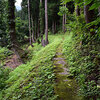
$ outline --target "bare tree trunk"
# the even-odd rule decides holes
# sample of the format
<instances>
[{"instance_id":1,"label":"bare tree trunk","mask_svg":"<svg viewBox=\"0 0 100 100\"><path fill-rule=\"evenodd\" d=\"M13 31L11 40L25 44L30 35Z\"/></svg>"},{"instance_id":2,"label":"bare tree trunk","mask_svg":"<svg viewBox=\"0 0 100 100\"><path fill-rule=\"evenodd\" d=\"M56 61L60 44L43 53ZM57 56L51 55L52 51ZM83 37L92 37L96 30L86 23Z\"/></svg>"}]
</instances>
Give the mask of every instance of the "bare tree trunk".
<instances>
[{"instance_id":1,"label":"bare tree trunk","mask_svg":"<svg viewBox=\"0 0 100 100\"><path fill-rule=\"evenodd\" d=\"M78 5L77 4L76 11L76 16L80 16L80 9Z\"/></svg>"},{"instance_id":2,"label":"bare tree trunk","mask_svg":"<svg viewBox=\"0 0 100 100\"><path fill-rule=\"evenodd\" d=\"M37 41L39 45L41 43L39 39L40 35L40 22L38 18L38 20L37 31Z\"/></svg>"},{"instance_id":3,"label":"bare tree trunk","mask_svg":"<svg viewBox=\"0 0 100 100\"><path fill-rule=\"evenodd\" d=\"M42 0L40 0L41 5L42 4Z\"/></svg>"},{"instance_id":4,"label":"bare tree trunk","mask_svg":"<svg viewBox=\"0 0 100 100\"><path fill-rule=\"evenodd\" d=\"M45 46L43 42L43 38L44 30L44 25L43 16L43 12L44 10L43 9L42 0L40 0L40 11L39 15L40 19L40 30L41 42L42 45Z\"/></svg>"},{"instance_id":5,"label":"bare tree trunk","mask_svg":"<svg viewBox=\"0 0 100 100\"><path fill-rule=\"evenodd\" d=\"M48 38L48 19L47 6L47 0L45 0L45 45L47 45L49 43Z\"/></svg>"},{"instance_id":6,"label":"bare tree trunk","mask_svg":"<svg viewBox=\"0 0 100 100\"><path fill-rule=\"evenodd\" d=\"M32 38L31 27L31 20L30 7L30 0L28 0L28 13L29 25L29 30L30 42L31 47L32 45L32 39L31 36Z\"/></svg>"},{"instance_id":7,"label":"bare tree trunk","mask_svg":"<svg viewBox=\"0 0 100 100\"><path fill-rule=\"evenodd\" d=\"M52 29L53 35L55 33L54 26L54 19L52 22Z\"/></svg>"},{"instance_id":8,"label":"bare tree trunk","mask_svg":"<svg viewBox=\"0 0 100 100\"><path fill-rule=\"evenodd\" d=\"M38 35L38 39L40 36L40 21L38 19L38 27L37 31Z\"/></svg>"},{"instance_id":9,"label":"bare tree trunk","mask_svg":"<svg viewBox=\"0 0 100 100\"><path fill-rule=\"evenodd\" d=\"M89 12L89 5L85 5L84 7L84 11L85 19L86 23L90 23L91 21L90 17L91 19L90 15L91 16Z\"/></svg>"},{"instance_id":10,"label":"bare tree trunk","mask_svg":"<svg viewBox=\"0 0 100 100\"><path fill-rule=\"evenodd\" d=\"M66 23L66 15L65 13L65 17L64 20L65 18L64 25L64 32L66 32L66 25L65 27ZM65 6L66 8L66 3Z\"/></svg>"},{"instance_id":11,"label":"bare tree trunk","mask_svg":"<svg viewBox=\"0 0 100 100\"><path fill-rule=\"evenodd\" d=\"M63 14L63 19L62 24L62 28L65 34L66 30L66 26L65 28L66 20L66 14ZM66 8L66 4L64 6L63 4L63 8L65 6Z\"/></svg>"},{"instance_id":12,"label":"bare tree trunk","mask_svg":"<svg viewBox=\"0 0 100 100\"><path fill-rule=\"evenodd\" d=\"M62 29L64 32L64 20L65 22L64 17L64 13L63 15L62 25Z\"/></svg>"},{"instance_id":13,"label":"bare tree trunk","mask_svg":"<svg viewBox=\"0 0 100 100\"><path fill-rule=\"evenodd\" d=\"M18 44L17 41L16 36L15 23L15 5L14 4L15 0L8 0L8 11L9 9L8 13L9 27L9 32L12 44L12 45L17 44Z\"/></svg>"},{"instance_id":14,"label":"bare tree trunk","mask_svg":"<svg viewBox=\"0 0 100 100\"><path fill-rule=\"evenodd\" d=\"M64 25L65 21L65 15L63 14L62 26L63 31L64 33L64 27L65 23ZM64 8L64 3L63 6Z\"/></svg>"},{"instance_id":15,"label":"bare tree trunk","mask_svg":"<svg viewBox=\"0 0 100 100\"><path fill-rule=\"evenodd\" d=\"M54 33L56 33L56 22L55 20L54 27Z\"/></svg>"},{"instance_id":16,"label":"bare tree trunk","mask_svg":"<svg viewBox=\"0 0 100 100\"><path fill-rule=\"evenodd\" d=\"M32 42L35 43L34 36L34 26L33 17L31 15L32 27Z\"/></svg>"}]
</instances>

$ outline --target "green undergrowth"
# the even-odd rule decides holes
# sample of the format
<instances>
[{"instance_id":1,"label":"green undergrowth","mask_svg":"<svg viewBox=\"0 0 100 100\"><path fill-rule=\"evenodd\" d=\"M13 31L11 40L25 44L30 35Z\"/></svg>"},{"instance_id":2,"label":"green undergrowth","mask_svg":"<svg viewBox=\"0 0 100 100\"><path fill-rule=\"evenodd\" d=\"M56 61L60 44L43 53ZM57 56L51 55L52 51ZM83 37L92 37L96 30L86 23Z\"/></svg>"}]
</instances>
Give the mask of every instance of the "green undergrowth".
<instances>
[{"instance_id":1,"label":"green undergrowth","mask_svg":"<svg viewBox=\"0 0 100 100\"><path fill-rule=\"evenodd\" d=\"M28 47L29 53L28 55L29 59L33 59L31 58L34 57L37 53L38 52L44 48L45 47L41 46L41 44L36 43L32 44L34 45L33 49L30 45L29 49ZM54 42L56 38L61 39L63 37L63 33L62 35L54 34L56 35L51 35L47 36L49 37L49 44L53 43Z\"/></svg>"},{"instance_id":2,"label":"green undergrowth","mask_svg":"<svg viewBox=\"0 0 100 100\"><path fill-rule=\"evenodd\" d=\"M6 84L7 86L6 81L8 78L9 74L11 70L8 68L3 68L1 65L0 68L0 94L1 96L1 91L6 88Z\"/></svg>"},{"instance_id":3,"label":"green undergrowth","mask_svg":"<svg viewBox=\"0 0 100 100\"><path fill-rule=\"evenodd\" d=\"M1 95L0 100L51 100L55 99L55 97L53 91L54 74L53 73L53 64L52 59L55 55L56 51L57 46L58 47L62 40L62 36L59 35L55 36L51 36L50 34L49 39L50 43L45 47L41 47L43 46L36 44L35 43L33 48L29 47L30 52L31 56L30 62L29 60L26 64L21 65L18 67L13 71L9 74L9 78L6 82L6 84L9 84L5 87L7 88L3 90Z\"/></svg>"},{"instance_id":4,"label":"green undergrowth","mask_svg":"<svg viewBox=\"0 0 100 100\"><path fill-rule=\"evenodd\" d=\"M12 54L12 52L5 47L0 47L0 65L3 65L6 58Z\"/></svg>"},{"instance_id":5,"label":"green undergrowth","mask_svg":"<svg viewBox=\"0 0 100 100\"><path fill-rule=\"evenodd\" d=\"M63 51L65 58L66 56L67 61L70 71L71 75L75 76L78 83L79 83L80 89L80 95L84 97L84 100L94 100L94 98L99 98L96 100L99 100L100 92L100 88L98 88L98 83L100 86L100 83L97 82L100 80L100 74L99 76L100 70L100 61L99 63L100 55L100 47L99 43L94 40L92 40L96 42L92 42L92 45L90 40L86 44L82 44L80 38L78 37L76 37L71 34L64 40L63 45Z\"/></svg>"},{"instance_id":6,"label":"green undergrowth","mask_svg":"<svg viewBox=\"0 0 100 100\"><path fill-rule=\"evenodd\" d=\"M5 65L6 58L10 56L12 53L12 52L5 47L0 47L0 97L1 95L1 91L6 88L6 84L7 86L6 81L8 79L9 73L11 70L8 68L3 68L4 63Z\"/></svg>"}]
</instances>

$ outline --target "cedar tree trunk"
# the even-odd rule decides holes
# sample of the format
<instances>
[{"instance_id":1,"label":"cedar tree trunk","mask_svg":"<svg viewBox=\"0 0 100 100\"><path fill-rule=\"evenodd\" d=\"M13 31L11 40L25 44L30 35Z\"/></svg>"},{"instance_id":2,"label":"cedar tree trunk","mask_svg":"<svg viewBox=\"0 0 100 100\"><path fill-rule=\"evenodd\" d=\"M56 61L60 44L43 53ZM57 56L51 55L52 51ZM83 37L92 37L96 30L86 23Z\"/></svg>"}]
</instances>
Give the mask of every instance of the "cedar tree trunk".
<instances>
[{"instance_id":1,"label":"cedar tree trunk","mask_svg":"<svg viewBox=\"0 0 100 100\"><path fill-rule=\"evenodd\" d=\"M45 45L47 45L49 43L48 38L48 19L47 6L47 0L45 0Z\"/></svg>"}]
</instances>

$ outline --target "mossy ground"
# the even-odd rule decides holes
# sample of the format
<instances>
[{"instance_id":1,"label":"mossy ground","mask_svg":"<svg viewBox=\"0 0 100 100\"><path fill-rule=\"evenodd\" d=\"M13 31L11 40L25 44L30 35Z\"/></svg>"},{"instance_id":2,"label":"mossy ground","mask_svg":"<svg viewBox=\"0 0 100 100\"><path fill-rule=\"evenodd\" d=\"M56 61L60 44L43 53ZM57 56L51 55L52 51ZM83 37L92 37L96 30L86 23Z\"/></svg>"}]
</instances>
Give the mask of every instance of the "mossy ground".
<instances>
[{"instance_id":1,"label":"mossy ground","mask_svg":"<svg viewBox=\"0 0 100 100\"><path fill-rule=\"evenodd\" d=\"M80 96L78 96L78 86L74 78L72 79L68 78L68 77L70 74L68 71L68 66L62 52L63 48L62 49L62 44L59 44L61 45L57 48L56 53L56 55L54 60L54 64L55 70L54 71L56 75L56 81L55 79L56 83L54 89L55 90L55 94L58 95L57 100L82 100ZM65 70L66 68L67 70Z\"/></svg>"}]
</instances>

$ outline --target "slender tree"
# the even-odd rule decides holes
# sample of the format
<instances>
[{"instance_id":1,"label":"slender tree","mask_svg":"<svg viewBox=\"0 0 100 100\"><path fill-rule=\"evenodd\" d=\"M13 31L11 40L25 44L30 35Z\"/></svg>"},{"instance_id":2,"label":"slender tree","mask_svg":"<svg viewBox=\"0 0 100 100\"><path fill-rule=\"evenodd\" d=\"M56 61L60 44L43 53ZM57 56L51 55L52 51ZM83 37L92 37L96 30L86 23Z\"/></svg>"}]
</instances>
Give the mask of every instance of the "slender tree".
<instances>
[{"instance_id":1,"label":"slender tree","mask_svg":"<svg viewBox=\"0 0 100 100\"><path fill-rule=\"evenodd\" d=\"M28 0L28 13L29 25L29 30L30 42L31 47L32 45L32 39L31 26L31 19L30 6L30 0Z\"/></svg>"},{"instance_id":2,"label":"slender tree","mask_svg":"<svg viewBox=\"0 0 100 100\"><path fill-rule=\"evenodd\" d=\"M47 5L47 0L45 0L45 45L47 45L49 43L48 38L48 18Z\"/></svg>"},{"instance_id":3,"label":"slender tree","mask_svg":"<svg viewBox=\"0 0 100 100\"><path fill-rule=\"evenodd\" d=\"M64 32L66 32L66 25L65 27L66 23L66 14L65 12L64 24L65 24L64 27ZM65 3L65 7L66 9L66 5Z\"/></svg>"},{"instance_id":4,"label":"slender tree","mask_svg":"<svg viewBox=\"0 0 100 100\"><path fill-rule=\"evenodd\" d=\"M33 16L31 15L32 27L32 42L35 43L34 34L34 25Z\"/></svg>"},{"instance_id":5,"label":"slender tree","mask_svg":"<svg viewBox=\"0 0 100 100\"><path fill-rule=\"evenodd\" d=\"M65 25L66 23L66 14L67 13L63 14L62 27L62 29L65 33L66 29ZM64 5L62 6L66 8L66 4L62 4Z\"/></svg>"},{"instance_id":6,"label":"slender tree","mask_svg":"<svg viewBox=\"0 0 100 100\"><path fill-rule=\"evenodd\" d=\"M39 16L40 20L39 18L40 24L40 30L41 42L41 44L43 40L44 28L43 15L43 10L44 12L43 7L43 2L44 1L40 0L40 5Z\"/></svg>"}]
</instances>

